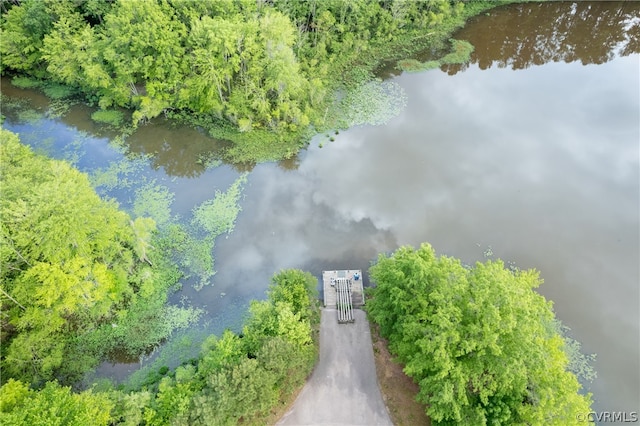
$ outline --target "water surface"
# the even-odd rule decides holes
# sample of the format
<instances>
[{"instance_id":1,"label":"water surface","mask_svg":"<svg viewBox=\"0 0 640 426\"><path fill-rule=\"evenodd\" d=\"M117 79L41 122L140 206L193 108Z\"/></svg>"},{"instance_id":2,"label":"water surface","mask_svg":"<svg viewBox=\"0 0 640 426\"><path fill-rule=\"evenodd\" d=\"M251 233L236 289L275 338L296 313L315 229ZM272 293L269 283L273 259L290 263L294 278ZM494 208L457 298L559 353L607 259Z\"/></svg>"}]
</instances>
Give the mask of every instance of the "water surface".
<instances>
[{"instance_id":1,"label":"water surface","mask_svg":"<svg viewBox=\"0 0 640 426\"><path fill-rule=\"evenodd\" d=\"M538 269L545 282L538 291L553 301L557 316L572 329L571 335L583 343L585 353L597 352L597 379L586 387L594 394L596 411L637 411L640 398L639 237L640 173L639 3L573 3L511 5L475 19L454 37L469 40L477 47L470 63L417 74L403 74L386 68L387 75L409 95L407 109L385 126L356 127L340 133L332 143L320 134L306 151L287 163L258 165L251 170L235 232L215 243L216 274L211 285L197 293L187 285L181 293L193 305L206 308L215 330L238 325L249 299L263 297L271 275L282 268L302 268L320 276L322 269L366 269L379 252L390 252L402 245L429 241L439 253L455 256L470 264L492 254L520 267ZM194 206L230 184L241 171L231 166L204 168L201 158L213 155L220 144L193 129L173 128L160 120L131 136L127 153L149 154L143 175L162 183L175 192L174 212L186 217ZM91 132L83 119L44 120L27 125L10 116L5 126L32 142L45 136L59 141L77 138L77 128ZM87 134L82 141L85 152L78 164L88 170L126 157L110 148L106 140ZM133 366L103 366L103 374L121 375Z\"/></svg>"}]
</instances>

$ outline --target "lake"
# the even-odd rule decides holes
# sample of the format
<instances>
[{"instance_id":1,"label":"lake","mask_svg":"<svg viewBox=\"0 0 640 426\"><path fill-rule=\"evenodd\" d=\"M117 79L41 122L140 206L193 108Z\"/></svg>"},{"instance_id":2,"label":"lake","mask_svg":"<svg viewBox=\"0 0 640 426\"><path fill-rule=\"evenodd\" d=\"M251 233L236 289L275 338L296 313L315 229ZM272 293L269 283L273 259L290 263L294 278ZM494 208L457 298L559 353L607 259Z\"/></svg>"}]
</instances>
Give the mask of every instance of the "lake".
<instances>
[{"instance_id":1,"label":"lake","mask_svg":"<svg viewBox=\"0 0 640 426\"><path fill-rule=\"evenodd\" d=\"M263 298L271 276L282 268L301 268L319 276L324 269L367 269L378 253L392 251L405 244L431 243L438 253L458 257L468 264L494 257L522 268L537 268L545 282L538 291L553 302L557 317L571 329L570 335L582 343L585 353L597 353L597 379L584 385L594 394L595 411L638 411L640 398L640 171L640 2L559 3L512 5L475 18L453 37L470 41L476 48L468 65L453 65L421 73L401 73L388 64L378 73L400 87L406 95L407 108L383 126L355 126L336 135L332 143L324 134L314 137L308 149L289 161L248 166L221 165L206 168L206 163L224 143L211 140L199 131L156 120L134 133L119 152L108 142L113 136L91 123L89 107L77 106L61 119L32 118L6 112L5 127L20 134L24 141L59 158L75 157L77 166L87 172L143 154L137 161L141 182L155 182L174 192L173 213L187 217L194 206L228 187L243 171L249 173L234 233L217 240L214 252L217 273L209 286L197 292L187 285L173 298L207 310L208 332L239 327L250 298ZM47 101L37 92L15 89L3 78L2 94L28 100L36 111L47 108ZM99 374L121 378L140 364L104 364ZM132 187L114 195L127 208Z\"/></svg>"}]
</instances>

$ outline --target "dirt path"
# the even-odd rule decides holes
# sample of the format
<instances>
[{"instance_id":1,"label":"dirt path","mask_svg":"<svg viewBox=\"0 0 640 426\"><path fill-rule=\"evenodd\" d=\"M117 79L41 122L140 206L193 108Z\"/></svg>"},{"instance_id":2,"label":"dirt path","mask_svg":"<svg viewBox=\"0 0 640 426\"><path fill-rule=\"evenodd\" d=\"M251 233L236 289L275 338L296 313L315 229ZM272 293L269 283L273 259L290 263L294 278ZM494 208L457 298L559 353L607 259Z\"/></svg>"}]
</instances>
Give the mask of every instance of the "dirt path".
<instances>
[{"instance_id":1,"label":"dirt path","mask_svg":"<svg viewBox=\"0 0 640 426\"><path fill-rule=\"evenodd\" d=\"M355 323L338 325L336 309L324 309L321 316L320 339L320 360L310 379L301 392L290 411L283 416L277 425L294 425L298 426L309 425L392 425L378 386L369 326L365 313L360 310L354 310Z\"/></svg>"}]
</instances>

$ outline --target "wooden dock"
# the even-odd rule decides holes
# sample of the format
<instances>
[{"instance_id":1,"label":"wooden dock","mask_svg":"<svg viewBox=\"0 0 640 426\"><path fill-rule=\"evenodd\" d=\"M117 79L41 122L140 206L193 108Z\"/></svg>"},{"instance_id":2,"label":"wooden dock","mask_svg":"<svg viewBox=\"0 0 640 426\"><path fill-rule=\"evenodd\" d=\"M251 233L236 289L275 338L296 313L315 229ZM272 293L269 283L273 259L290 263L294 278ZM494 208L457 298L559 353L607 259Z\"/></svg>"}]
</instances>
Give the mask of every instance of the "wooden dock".
<instances>
[{"instance_id":1,"label":"wooden dock","mask_svg":"<svg viewBox=\"0 0 640 426\"><path fill-rule=\"evenodd\" d=\"M355 318L353 311L354 308L358 308L364 305L363 280L361 270L335 270L333 271L323 271L324 306L328 308L332 308L337 310L339 323L353 322Z\"/></svg>"}]
</instances>

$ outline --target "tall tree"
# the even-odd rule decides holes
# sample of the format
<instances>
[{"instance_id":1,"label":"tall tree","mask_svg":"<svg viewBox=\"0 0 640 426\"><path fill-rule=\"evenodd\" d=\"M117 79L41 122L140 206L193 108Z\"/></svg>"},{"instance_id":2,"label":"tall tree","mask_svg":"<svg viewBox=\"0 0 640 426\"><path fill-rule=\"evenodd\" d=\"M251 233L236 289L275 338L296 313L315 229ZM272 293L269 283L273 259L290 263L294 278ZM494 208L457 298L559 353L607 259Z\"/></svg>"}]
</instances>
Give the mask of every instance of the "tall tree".
<instances>
[{"instance_id":1,"label":"tall tree","mask_svg":"<svg viewBox=\"0 0 640 426\"><path fill-rule=\"evenodd\" d=\"M105 43L103 54L114 78L113 102L119 105L139 105L137 118L143 119L152 117L159 114L163 108L171 105L174 93L178 90L183 74L181 69L184 52L182 41L186 34L186 28L175 16L173 9L164 1L160 2L152 0L141 0L137 1L119 1L105 17L102 29L102 36Z\"/></svg>"},{"instance_id":2,"label":"tall tree","mask_svg":"<svg viewBox=\"0 0 640 426\"><path fill-rule=\"evenodd\" d=\"M51 29L53 20L44 1L36 0L28 0L17 6L12 7L7 13L2 16L2 28L0 32L0 52L2 56L2 68L7 67L40 77L45 76L45 66L40 50L42 46L44 37Z\"/></svg>"},{"instance_id":3,"label":"tall tree","mask_svg":"<svg viewBox=\"0 0 640 426\"><path fill-rule=\"evenodd\" d=\"M41 425L56 425L83 426L89 424L99 426L109 424L111 419L110 412L113 405L105 394L95 394L90 391L79 393L73 393L69 387L62 387L55 382L49 382L41 391L34 391L21 382L10 379L0 388L0 413L2 417L2 424L6 426Z\"/></svg>"},{"instance_id":4,"label":"tall tree","mask_svg":"<svg viewBox=\"0 0 640 426\"><path fill-rule=\"evenodd\" d=\"M139 219L135 223L113 203L101 200L90 186L87 176L72 168L68 164L35 155L29 148L20 144L16 135L1 129L0 138L0 175L3 191L0 201L1 230L0 271L2 289L1 302L8 317L3 317L2 338L7 348L3 351L3 373L30 381L51 378L62 365L71 340L112 319L117 309L127 305L139 286L153 286L153 274L137 274L134 272L149 267L148 250L150 240L155 224L149 219Z\"/></svg>"},{"instance_id":5,"label":"tall tree","mask_svg":"<svg viewBox=\"0 0 640 426\"><path fill-rule=\"evenodd\" d=\"M373 298L368 304L368 309L374 321L380 324L382 333L389 338L391 348L406 365L404 370L420 384L418 399L427 405L427 413L436 424L547 424L564 425L577 424L580 413L589 413L591 400L590 395L580 395L580 385L575 375L568 371L568 358L564 350L564 340L558 332L550 303L533 290L541 283L537 271L513 271L506 269L501 261L489 261L468 269L457 260L445 256L437 257L430 245L423 245L417 250L404 246L390 256L381 255L370 271L372 280L378 284Z\"/></svg>"},{"instance_id":6,"label":"tall tree","mask_svg":"<svg viewBox=\"0 0 640 426\"><path fill-rule=\"evenodd\" d=\"M104 46L104 41L100 40L94 29L76 12L70 12L62 15L54 25L53 30L45 36L42 50L44 59L47 63L47 70L52 77L68 85L78 87L88 94L96 95L100 98L108 99L108 95L114 84L112 77L107 71L107 67L102 54ZM110 101L103 101L103 105L108 106Z\"/></svg>"}]
</instances>

